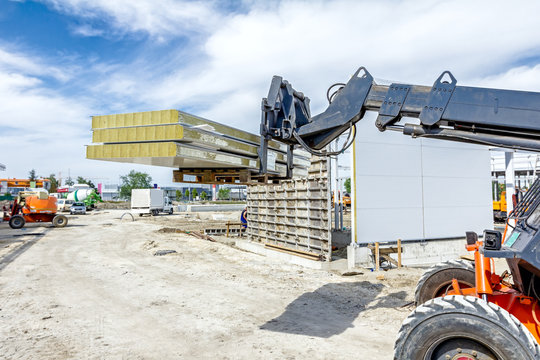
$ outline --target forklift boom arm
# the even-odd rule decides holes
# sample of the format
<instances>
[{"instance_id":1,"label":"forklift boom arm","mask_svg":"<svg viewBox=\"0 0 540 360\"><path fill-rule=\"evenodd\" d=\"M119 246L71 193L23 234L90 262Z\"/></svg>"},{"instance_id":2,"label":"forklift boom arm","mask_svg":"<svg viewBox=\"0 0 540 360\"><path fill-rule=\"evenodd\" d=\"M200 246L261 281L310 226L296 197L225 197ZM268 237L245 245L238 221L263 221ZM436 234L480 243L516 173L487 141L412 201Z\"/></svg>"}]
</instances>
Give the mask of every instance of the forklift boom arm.
<instances>
[{"instance_id":1,"label":"forklift boom arm","mask_svg":"<svg viewBox=\"0 0 540 360\"><path fill-rule=\"evenodd\" d=\"M378 115L375 124L380 131L393 130L414 137L425 137L531 151L540 151L540 93L522 91L456 86L457 81L449 71L443 72L431 87L398 83L379 85L365 68L360 67L346 84L337 84L341 86L332 96L328 96L330 104L325 111L312 117L310 112L309 98L297 91L285 80L278 76L273 77L268 96L262 100L261 145L259 152L261 173L267 173L267 157L268 141L272 139L288 144L288 168L287 177L291 177L293 149L299 145L313 154L322 155L336 154L322 150L331 142L348 130L354 133L354 124L363 118L366 111L376 111ZM418 118L420 122L400 124L402 117Z\"/></svg>"}]
</instances>

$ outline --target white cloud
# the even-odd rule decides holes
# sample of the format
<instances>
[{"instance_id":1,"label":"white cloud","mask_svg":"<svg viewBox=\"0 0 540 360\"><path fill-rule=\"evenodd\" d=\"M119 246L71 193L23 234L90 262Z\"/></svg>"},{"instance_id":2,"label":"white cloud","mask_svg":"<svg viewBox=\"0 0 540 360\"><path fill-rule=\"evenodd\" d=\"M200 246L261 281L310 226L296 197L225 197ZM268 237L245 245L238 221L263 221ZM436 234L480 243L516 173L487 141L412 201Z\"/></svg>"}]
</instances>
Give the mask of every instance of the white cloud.
<instances>
[{"instance_id":1,"label":"white cloud","mask_svg":"<svg viewBox=\"0 0 540 360\"><path fill-rule=\"evenodd\" d=\"M244 13L226 14L212 2L131 0L42 0L52 7L81 21L71 29L82 36L107 36L111 28L119 34L138 33L148 34L150 38L139 56L128 62L103 63L96 59L89 61L78 58L66 64L66 59L60 58L55 62L45 61L34 55L0 47L0 123L11 126L2 119L16 119L37 134L23 134L27 147L39 149L33 142L40 136L63 136L58 129L69 134L65 144L74 151L62 152L63 144L54 143L55 155L74 170L75 164L86 164L102 175L119 165L84 160L84 145L90 142L89 115L106 112L137 111L168 108L195 109L198 115L255 132L259 129L261 98L266 95L272 74L282 75L312 99L312 113L318 113L326 107L325 90L333 82L344 81L360 66L366 66L374 77L417 84L431 84L443 70L452 70L460 85L489 86L540 91L540 65L512 66L519 60L536 56L540 45L535 14L540 12L540 2L516 1L510 5L504 1L376 1L321 1L243 2ZM85 92L84 98L61 94L46 88L43 77L72 80L74 87ZM188 36L187 45L170 49L158 59L152 52L154 42ZM50 163L45 154L38 154L43 164Z\"/></svg>"},{"instance_id":2,"label":"white cloud","mask_svg":"<svg viewBox=\"0 0 540 360\"><path fill-rule=\"evenodd\" d=\"M81 176L91 179L95 182L118 183L120 174L126 174L132 169L150 173L159 184L171 183L171 170L167 168L157 168L143 165L115 163L87 160L85 145L91 143L91 115L104 111L96 103L90 90L91 82L87 79L72 79L79 82L78 87L89 86L86 95L61 94L60 89L52 89L45 80L58 74L57 67L48 60L29 53L14 51L12 47L0 47L0 163L7 165L7 171L0 173L0 177L26 177L31 168L35 169L40 176L47 176L52 173L60 173L65 180L70 172L72 177ZM88 71L110 71L112 66L99 64Z\"/></svg>"},{"instance_id":3,"label":"white cloud","mask_svg":"<svg viewBox=\"0 0 540 360\"><path fill-rule=\"evenodd\" d=\"M61 168L63 162L75 164L81 160L79 156L83 150L81 139L90 137L86 133L89 121L87 116L88 108L74 99L67 99L42 86L41 82L33 78L18 74L6 74L0 70L0 129L0 152L1 162L7 165L11 174L25 175L32 166L42 173L54 172L57 167ZM87 123L82 126L83 121Z\"/></svg>"},{"instance_id":4,"label":"white cloud","mask_svg":"<svg viewBox=\"0 0 540 360\"><path fill-rule=\"evenodd\" d=\"M73 28L73 32L74 34L86 37L94 37L101 36L105 35L105 31L100 29L97 29L87 24L82 24L84 25L74 26Z\"/></svg>"},{"instance_id":5,"label":"white cloud","mask_svg":"<svg viewBox=\"0 0 540 360\"><path fill-rule=\"evenodd\" d=\"M540 38L533 29L537 28L535 17L529 15L540 11L540 3L521 1L509 7L505 1L477 1L434 2L425 0L412 2L383 1L373 2L334 1L323 2L289 1L268 5L262 2L254 2L249 12L226 17L200 45L191 49L196 59L186 65L183 61L185 49L177 53L171 52L169 61L159 65L155 71L137 71L130 66L114 75L114 84L105 90L118 96L125 94L140 99L140 104L153 105L157 107L201 107L204 114L211 114L215 120L248 127L252 131L258 131L260 99L266 94L272 74L284 75L299 90L312 98L312 109L315 114L326 107L325 88L334 82L346 80L362 64L376 77L414 83L431 84L443 70L450 69L462 84L506 71L513 62L537 51L540 47ZM163 75L162 68L171 70Z\"/></svg>"},{"instance_id":6,"label":"white cloud","mask_svg":"<svg viewBox=\"0 0 540 360\"><path fill-rule=\"evenodd\" d=\"M540 64L533 66L521 66L509 69L508 71L502 73L471 81L470 85L475 85L483 87L529 91L540 92Z\"/></svg>"},{"instance_id":7,"label":"white cloud","mask_svg":"<svg viewBox=\"0 0 540 360\"><path fill-rule=\"evenodd\" d=\"M150 0L62 0L40 0L61 12L84 20L102 23L106 23L120 34L143 32L159 40L163 40L175 36L197 33L212 30L219 22L219 14L214 8L212 2L163 0L158 1ZM79 35L95 36L97 29L93 28L91 32L84 31L90 28L86 25L81 28L77 28Z\"/></svg>"},{"instance_id":8,"label":"white cloud","mask_svg":"<svg viewBox=\"0 0 540 360\"><path fill-rule=\"evenodd\" d=\"M55 65L46 64L45 62L36 61L34 57L12 47L0 47L0 70L11 72L22 73L35 76L41 76L50 77L60 81L67 81L71 76L69 69L62 69Z\"/></svg>"},{"instance_id":9,"label":"white cloud","mask_svg":"<svg viewBox=\"0 0 540 360\"><path fill-rule=\"evenodd\" d=\"M7 92L14 89L27 89L32 88L41 84L42 82L41 80L36 78L30 77L15 73L0 73L0 92Z\"/></svg>"}]
</instances>

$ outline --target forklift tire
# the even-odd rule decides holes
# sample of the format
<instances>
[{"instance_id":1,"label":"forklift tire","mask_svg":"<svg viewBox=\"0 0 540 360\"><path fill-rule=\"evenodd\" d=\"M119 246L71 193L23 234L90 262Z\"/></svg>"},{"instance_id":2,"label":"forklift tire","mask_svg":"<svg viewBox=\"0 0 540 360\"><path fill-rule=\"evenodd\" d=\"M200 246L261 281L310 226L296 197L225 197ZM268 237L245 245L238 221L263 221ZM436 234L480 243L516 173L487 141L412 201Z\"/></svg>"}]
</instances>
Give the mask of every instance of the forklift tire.
<instances>
[{"instance_id":1,"label":"forklift tire","mask_svg":"<svg viewBox=\"0 0 540 360\"><path fill-rule=\"evenodd\" d=\"M172 215L174 211L172 208L169 210L169 214Z\"/></svg>"},{"instance_id":2,"label":"forklift tire","mask_svg":"<svg viewBox=\"0 0 540 360\"><path fill-rule=\"evenodd\" d=\"M469 296L454 295L433 299L415 309L403 323L394 346L394 360L484 359L488 360L504 360L514 359L527 360L540 359L540 352L538 344L527 328L516 318L504 309L492 303L487 302L479 298Z\"/></svg>"},{"instance_id":3,"label":"forklift tire","mask_svg":"<svg viewBox=\"0 0 540 360\"><path fill-rule=\"evenodd\" d=\"M53 218L52 222L54 226L54 227L58 227L61 228L66 226L68 222L68 220L66 216L62 215L57 215Z\"/></svg>"},{"instance_id":4,"label":"forklift tire","mask_svg":"<svg viewBox=\"0 0 540 360\"><path fill-rule=\"evenodd\" d=\"M457 279L461 288L469 288L475 286L475 273L474 262L460 259L443 262L435 265L430 268L422 275L417 284L415 291L415 305L417 306L436 297L441 297L446 295L447 290L451 288L452 279Z\"/></svg>"},{"instance_id":5,"label":"forklift tire","mask_svg":"<svg viewBox=\"0 0 540 360\"><path fill-rule=\"evenodd\" d=\"M15 215L11 217L9 221L9 226L13 229L20 229L24 227L26 221L25 221L24 217L23 217L19 215Z\"/></svg>"}]
</instances>

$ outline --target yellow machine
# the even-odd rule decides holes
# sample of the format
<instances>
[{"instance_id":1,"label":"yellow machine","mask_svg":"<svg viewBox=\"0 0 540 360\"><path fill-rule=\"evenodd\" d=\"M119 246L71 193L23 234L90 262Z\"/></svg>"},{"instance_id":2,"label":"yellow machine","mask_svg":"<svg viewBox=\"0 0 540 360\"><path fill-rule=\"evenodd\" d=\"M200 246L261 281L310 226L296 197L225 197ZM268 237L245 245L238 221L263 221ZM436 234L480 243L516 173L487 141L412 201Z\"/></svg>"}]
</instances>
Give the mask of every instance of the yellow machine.
<instances>
[{"instance_id":1,"label":"yellow machine","mask_svg":"<svg viewBox=\"0 0 540 360\"><path fill-rule=\"evenodd\" d=\"M494 219L497 221L505 221L507 217L507 208L506 195L506 191L503 191L500 196L500 200L494 200L493 203L493 207Z\"/></svg>"}]
</instances>

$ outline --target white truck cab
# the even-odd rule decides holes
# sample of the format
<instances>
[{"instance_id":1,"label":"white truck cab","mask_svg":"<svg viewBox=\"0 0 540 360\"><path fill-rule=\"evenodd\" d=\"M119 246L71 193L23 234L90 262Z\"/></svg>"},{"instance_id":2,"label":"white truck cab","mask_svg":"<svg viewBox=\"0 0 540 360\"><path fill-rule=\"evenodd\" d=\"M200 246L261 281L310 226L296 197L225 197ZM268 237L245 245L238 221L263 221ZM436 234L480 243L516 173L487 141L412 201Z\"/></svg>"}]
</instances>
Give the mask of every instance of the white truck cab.
<instances>
[{"instance_id":1,"label":"white truck cab","mask_svg":"<svg viewBox=\"0 0 540 360\"><path fill-rule=\"evenodd\" d=\"M74 200L61 199L57 199L57 211L60 212L69 212L72 204L74 203Z\"/></svg>"},{"instance_id":2,"label":"white truck cab","mask_svg":"<svg viewBox=\"0 0 540 360\"><path fill-rule=\"evenodd\" d=\"M173 214L173 207L170 199L166 197L164 191L160 189L132 189L131 200L131 212L140 216L146 214L155 216L161 213Z\"/></svg>"}]
</instances>

